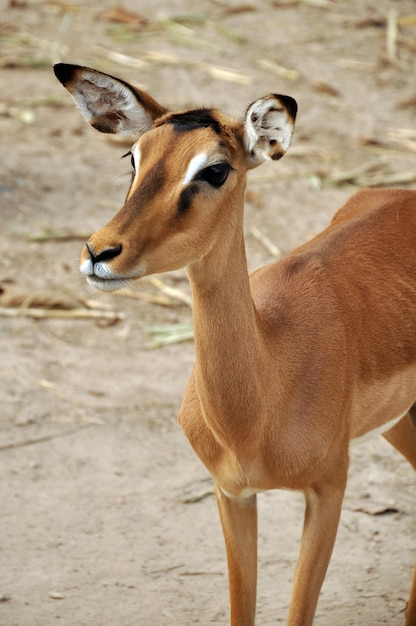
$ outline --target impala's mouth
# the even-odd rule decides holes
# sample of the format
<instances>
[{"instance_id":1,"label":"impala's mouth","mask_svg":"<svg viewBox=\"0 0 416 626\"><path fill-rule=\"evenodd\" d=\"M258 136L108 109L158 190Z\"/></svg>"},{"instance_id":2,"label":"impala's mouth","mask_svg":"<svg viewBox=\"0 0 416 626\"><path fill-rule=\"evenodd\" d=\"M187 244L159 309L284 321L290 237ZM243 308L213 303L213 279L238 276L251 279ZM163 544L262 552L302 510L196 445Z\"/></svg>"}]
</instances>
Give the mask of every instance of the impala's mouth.
<instances>
[{"instance_id":1,"label":"impala's mouth","mask_svg":"<svg viewBox=\"0 0 416 626\"><path fill-rule=\"evenodd\" d=\"M132 278L102 278L95 275L90 275L86 277L86 279L88 284L93 287L101 291L110 292L116 291L123 288L127 287L131 282Z\"/></svg>"},{"instance_id":2,"label":"impala's mouth","mask_svg":"<svg viewBox=\"0 0 416 626\"><path fill-rule=\"evenodd\" d=\"M112 271L106 263L100 262L93 264L89 258L81 262L80 269L81 273L85 276L87 283L91 286L99 290L107 292L112 292L129 286L132 281L141 277L146 271L147 265L143 262L133 270L123 275Z\"/></svg>"}]
</instances>

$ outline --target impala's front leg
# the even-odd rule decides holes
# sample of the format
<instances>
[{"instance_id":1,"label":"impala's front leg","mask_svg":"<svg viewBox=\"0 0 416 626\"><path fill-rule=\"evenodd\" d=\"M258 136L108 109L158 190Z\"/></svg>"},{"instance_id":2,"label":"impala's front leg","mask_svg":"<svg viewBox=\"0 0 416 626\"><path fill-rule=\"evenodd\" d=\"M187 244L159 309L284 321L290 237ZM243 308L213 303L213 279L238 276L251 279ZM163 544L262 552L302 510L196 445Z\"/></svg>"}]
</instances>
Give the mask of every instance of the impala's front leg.
<instances>
[{"instance_id":1,"label":"impala's front leg","mask_svg":"<svg viewBox=\"0 0 416 626\"><path fill-rule=\"evenodd\" d=\"M254 626L255 620L257 573L257 504L255 495L248 498L231 498L226 496L217 485L217 501L225 542L227 555L231 612L230 622L232 626Z\"/></svg>"},{"instance_id":2,"label":"impala's front leg","mask_svg":"<svg viewBox=\"0 0 416 626\"><path fill-rule=\"evenodd\" d=\"M346 483L347 473L347 462L343 468L341 461L339 465L333 468L333 475L330 482L325 482L305 491L306 504L304 525L299 557L293 585L291 602L287 626L312 626L320 591L331 556L336 537Z\"/></svg>"}]
</instances>

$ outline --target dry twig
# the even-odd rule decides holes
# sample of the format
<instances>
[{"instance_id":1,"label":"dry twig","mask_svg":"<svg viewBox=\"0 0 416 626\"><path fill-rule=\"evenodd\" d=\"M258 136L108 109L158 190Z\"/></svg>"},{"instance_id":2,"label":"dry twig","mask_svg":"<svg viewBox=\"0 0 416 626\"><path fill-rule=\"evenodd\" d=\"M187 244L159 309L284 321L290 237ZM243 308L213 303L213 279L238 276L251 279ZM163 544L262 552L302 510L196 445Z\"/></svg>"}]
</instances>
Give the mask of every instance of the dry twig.
<instances>
[{"instance_id":1,"label":"dry twig","mask_svg":"<svg viewBox=\"0 0 416 626\"><path fill-rule=\"evenodd\" d=\"M159 289L163 293L172 298L184 304L190 308L192 308L192 301L190 297L184 292L178 289L169 286L164 284L159 278L154 276L149 277L149 282Z\"/></svg>"},{"instance_id":2,"label":"dry twig","mask_svg":"<svg viewBox=\"0 0 416 626\"><path fill-rule=\"evenodd\" d=\"M121 289L113 293L113 296L117 296L124 297L136 300L139 300L153 304L159 305L161 306L172 307L174 303L170 298L146 292L142 292L132 291L128 289Z\"/></svg>"},{"instance_id":3,"label":"dry twig","mask_svg":"<svg viewBox=\"0 0 416 626\"><path fill-rule=\"evenodd\" d=\"M66 429L65 431L48 435L43 436L31 439L26 439L22 441L5 444L0 446L0 452L11 449L47 442L55 439L74 434L96 424L90 423L86 423L78 426L74 428Z\"/></svg>"},{"instance_id":4,"label":"dry twig","mask_svg":"<svg viewBox=\"0 0 416 626\"><path fill-rule=\"evenodd\" d=\"M384 157L379 157L379 158L368 161L354 168L335 174L330 177L329 182L334 185L340 185L348 183L352 183L356 184L364 174L377 170L379 171L386 168L389 164L390 160Z\"/></svg>"},{"instance_id":5,"label":"dry twig","mask_svg":"<svg viewBox=\"0 0 416 626\"><path fill-rule=\"evenodd\" d=\"M267 72L271 72L282 78L295 82L300 79L300 74L297 70L289 69L283 66L272 60L264 59L258 59L257 64L259 67Z\"/></svg>"},{"instance_id":6,"label":"dry twig","mask_svg":"<svg viewBox=\"0 0 416 626\"><path fill-rule=\"evenodd\" d=\"M398 59L397 51L398 31L398 13L396 9L390 9L388 15L387 21L386 40L386 47L387 59L392 63L397 63Z\"/></svg>"},{"instance_id":7,"label":"dry twig","mask_svg":"<svg viewBox=\"0 0 416 626\"><path fill-rule=\"evenodd\" d=\"M178 324L159 326L151 328L150 333L152 340L151 347L156 348L177 343L192 341L194 337L193 327L192 323L185 323L183 324Z\"/></svg>"},{"instance_id":8,"label":"dry twig","mask_svg":"<svg viewBox=\"0 0 416 626\"><path fill-rule=\"evenodd\" d=\"M265 248L269 253L272 257L279 258L282 254L278 247L273 244L268 237L261 232L256 226L251 226L250 232Z\"/></svg>"},{"instance_id":9,"label":"dry twig","mask_svg":"<svg viewBox=\"0 0 416 626\"><path fill-rule=\"evenodd\" d=\"M16 318L21 317L27 317L35 319L67 319L71 320L88 319L98 319L107 320L114 323L124 319L124 314L120 312L115 311L80 309L65 310L32 308L24 308L0 307L0 317Z\"/></svg>"}]
</instances>

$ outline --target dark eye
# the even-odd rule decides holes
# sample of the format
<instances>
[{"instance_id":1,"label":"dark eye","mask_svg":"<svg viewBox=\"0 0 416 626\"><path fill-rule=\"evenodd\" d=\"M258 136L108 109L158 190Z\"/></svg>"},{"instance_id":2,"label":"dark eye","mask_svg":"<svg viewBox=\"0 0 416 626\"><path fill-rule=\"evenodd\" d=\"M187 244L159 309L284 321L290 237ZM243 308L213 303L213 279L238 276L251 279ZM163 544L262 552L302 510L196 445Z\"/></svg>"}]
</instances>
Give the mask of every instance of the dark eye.
<instances>
[{"instance_id":1,"label":"dark eye","mask_svg":"<svg viewBox=\"0 0 416 626\"><path fill-rule=\"evenodd\" d=\"M134 170L135 170L135 162L134 157L131 151L129 151L123 155L122 158L124 158L130 156L131 161L131 165Z\"/></svg>"},{"instance_id":2,"label":"dark eye","mask_svg":"<svg viewBox=\"0 0 416 626\"><path fill-rule=\"evenodd\" d=\"M227 163L218 163L218 164L210 166L202 170L199 174L197 178L201 180L204 180L214 187L217 188L221 187L227 179L231 166Z\"/></svg>"}]
</instances>

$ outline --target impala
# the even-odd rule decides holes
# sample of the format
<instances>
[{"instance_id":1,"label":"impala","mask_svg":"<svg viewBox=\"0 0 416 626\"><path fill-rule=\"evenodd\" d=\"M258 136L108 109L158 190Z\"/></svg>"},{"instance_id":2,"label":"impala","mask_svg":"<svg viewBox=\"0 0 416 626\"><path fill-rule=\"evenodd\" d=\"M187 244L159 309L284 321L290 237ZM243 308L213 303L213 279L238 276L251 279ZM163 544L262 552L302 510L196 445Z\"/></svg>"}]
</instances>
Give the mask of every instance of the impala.
<instances>
[{"instance_id":1,"label":"impala","mask_svg":"<svg viewBox=\"0 0 416 626\"><path fill-rule=\"evenodd\" d=\"M134 135L137 139L131 149L133 179L124 205L111 221L89 239L81 255L81 270L89 284L102 290L113 291L143 276L184 267L192 289L196 363L188 383L178 419L194 449L215 479L217 501L227 552L232 626L252 626L255 622L257 562L257 528L256 493L269 489L286 488L303 491L306 503L303 533L286 626L311 626L320 591L334 545L347 478L350 442L376 430L380 433L416 467L416 190L363 190L354 195L336 215L329 227L308 243L248 276L243 235L243 209L246 172L268 159L278 160L289 148L297 109L296 101L287 96L269 95L250 104L242 121L233 120L216 109L203 108L171 112L141 90L102 72L74 65L57 64L54 73L70 93L87 122L102 132ZM406 626L416 626L416 579L414 575L406 617Z\"/></svg>"}]
</instances>

